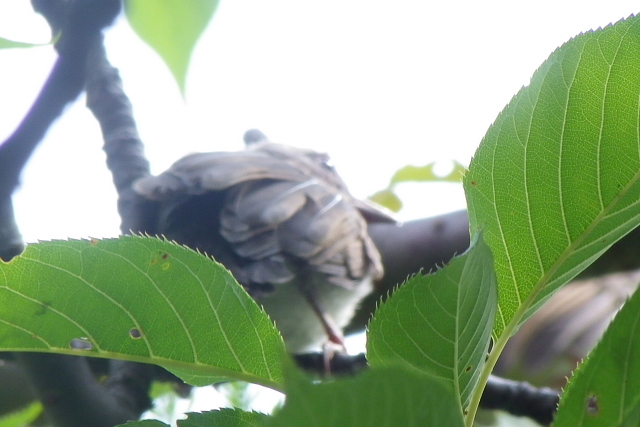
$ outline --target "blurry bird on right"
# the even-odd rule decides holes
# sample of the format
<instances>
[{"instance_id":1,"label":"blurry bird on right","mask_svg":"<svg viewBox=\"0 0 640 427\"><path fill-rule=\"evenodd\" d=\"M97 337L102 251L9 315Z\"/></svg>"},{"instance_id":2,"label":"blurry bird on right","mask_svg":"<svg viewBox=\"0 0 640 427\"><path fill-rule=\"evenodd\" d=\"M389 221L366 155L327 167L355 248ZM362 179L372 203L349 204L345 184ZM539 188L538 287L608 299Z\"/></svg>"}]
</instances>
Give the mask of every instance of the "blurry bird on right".
<instances>
[{"instance_id":1,"label":"blurry bird on right","mask_svg":"<svg viewBox=\"0 0 640 427\"><path fill-rule=\"evenodd\" d=\"M494 374L507 378L528 382L536 386L544 386L559 389L565 385L568 378L579 363L598 342L612 319L626 301L637 288L640 281L640 270L614 273L588 279L576 280L559 290L546 304L524 323L516 334L509 340L494 370Z\"/></svg>"}]
</instances>

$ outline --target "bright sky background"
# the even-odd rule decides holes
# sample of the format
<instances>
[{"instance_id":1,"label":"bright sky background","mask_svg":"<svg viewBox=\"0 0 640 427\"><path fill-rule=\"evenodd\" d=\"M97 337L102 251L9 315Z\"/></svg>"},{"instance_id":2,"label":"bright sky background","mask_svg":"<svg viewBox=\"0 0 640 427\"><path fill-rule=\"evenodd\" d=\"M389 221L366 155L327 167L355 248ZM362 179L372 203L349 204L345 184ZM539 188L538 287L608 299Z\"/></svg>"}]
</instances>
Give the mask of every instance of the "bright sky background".
<instances>
[{"instance_id":1,"label":"bright sky background","mask_svg":"<svg viewBox=\"0 0 640 427\"><path fill-rule=\"evenodd\" d=\"M221 0L217 13L193 55L185 102L159 57L136 38L122 18L105 34L110 58L121 71L154 172L158 173L189 152L242 149L242 132L257 126L274 141L328 152L355 196L365 197L385 187L394 171L407 164L421 165L454 159L466 165L493 119L542 62L558 46L580 32L603 26L639 11L638 0L581 1L575 0L502 1L348 0ZM80 99L54 126L24 173L22 188L15 196L17 215L25 240L76 237L105 237L118 235L115 195L105 164L99 127ZM32 102L56 59L51 46L0 51L0 142L11 133ZM400 190L408 205L401 218L427 216L464 208L464 198L460 184L404 185ZM24 41L45 42L49 40L48 26L31 9L27 0L0 0L0 36Z\"/></svg>"},{"instance_id":2,"label":"bright sky background","mask_svg":"<svg viewBox=\"0 0 640 427\"><path fill-rule=\"evenodd\" d=\"M639 10L638 1L472 1L430 2L418 0L327 0L320 2L297 0L221 0L217 13L193 54L185 102L159 57L136 38L122 18L106 35L110 59L121 71L154 172L159 173L184 154L199 151L242 149L242 133L253 126L262 129L273 141L328 151L355 196L365 197L385 187L394 171L407 164L419 165L455 159L466 165L493 119L554 48L580 32L612 23ZM115 195L104 162L98 125L80 100L54 125L24 174L22 188L15 198L18 220L26 240L117 235L119 222L115 208ZM0 50L0 141L11 133L35 97L55 58L50 46L31 49ZM458 184L406 185L399 189L409 205L401 218L427 216L464 208L464 197ZM0 36L26 41L47 42L48 28L25 0L0 1Z\"/></svg>"}]
</instances>

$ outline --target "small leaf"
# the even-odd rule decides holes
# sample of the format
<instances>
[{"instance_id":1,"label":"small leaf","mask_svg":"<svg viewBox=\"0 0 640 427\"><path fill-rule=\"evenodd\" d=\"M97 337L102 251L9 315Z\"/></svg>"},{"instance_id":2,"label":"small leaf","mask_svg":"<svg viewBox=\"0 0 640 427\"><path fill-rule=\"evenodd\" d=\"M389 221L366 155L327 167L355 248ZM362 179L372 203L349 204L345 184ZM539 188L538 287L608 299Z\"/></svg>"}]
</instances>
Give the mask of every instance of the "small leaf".
<instances>
[{"instance_id":1,"label":"small leaf","mask_svg":"<svg viewBox=\"0 0 640 427\"><path fill-rule=\"evenodd\" d=\"M164 423L157 420L143 420L141 421L132 421L128 422L125 424L121 424L115 427L169 427L168 425Z\"/></svg>"},{"instance_id":2,"label":"small leaf","mask_svg":"<svg viewBox=\"0 0 640 427\"><path fill-rule=\"evenodd\" d=\"M371 368L354 378L338 379L330 382L314 383L301 376L287 376L286 387L288 391L284 406L267 425L273 427L307 426L322 427L385 427L392 426L415 427L463 427L462 417L458 410L457 397L449 386L435 377L423 375L415 371L409 371L400 367Z\"/></svg>"},{"instance_id":3,"label":"small leaf","mask_svg":"<svg viewBox=\"0 0 640 427\"><path fill-rule=\"evenodd\" d=\"M187 248L159 239L124 235L118 239L44 242L28 246L25 252L8 263L0 263L0 349L8 351L36 351L123 359L161 365L191 384L207 385L226 377L262 384L277 389L282 379L280 361L285 352L281 337L271 321L224 267L211 259Z\"/></svg>"},{"instance_id":4,"label":"small leaf","mask_svg":"<svg viewBox=\"0 0 640 427\"><path fill-rule=\"evenodd\" d=\"M553 427L578 427L582 426L615 427L631 422L639 415L638 408L640 397L640 292L635 292L631 299L626 303L605 332L601 340L585 361L579 367L571 379L561 400L558 412Z\"/></svg>"},{"instance_id":5,"label":"small leaf","mask_svg":"<svg viewBox=\"0 0 640 427\"><path fill-rule=\"evenodd\" d=\"M35 43L31 43L16 41L0 37L0 49L21 48L27 48L45 46L51 43L41 43L43 44Z\"/></svg>"},{"instance_id":6,"label":"small leaf","mask_svg":"<svg viewBox=\"0 0 640 427\"><path fill-rule=\"evenodd\" d=\"M404 182L460 182L466 170L464 166L455 160L453 163L453 170L448 174L444 176L437 174L434 170L437 164L433 163L420 167L411 165L408 165L396 171L391 180L391 185Z\"/></svg>"},{"instance_id":7,"label":"small leaf","mask_svg":"<svg viewBox=\"0 0 640 427\"><path fill-rule=\"evenodd\" d=\"M381 191L377 192L369 197L369 200L394 212L397 212L401 210L403 205L402 202L396 194L390 189L386 189Z\"/></svg>"},{"instance_id":8,"label":"small leaf","mask_svg":"<svg viewBox=\"0 0 640 427\"><path fill-rule=\"evenodd\" d=\"M265 424L270 418L268 415L257 412L251 412L227 408L200 413L189 413L187 419L177 421L178 427L208 427L212 426L221 427L256 427Z\"/></svg>"},{"instance_id":9,"label":"small leaf","mask_svg":"<svg viewBox=\"0 0 640 427\"><path fill-rule=\"evenodd\" d=\"M6 414L2 414L0 417L0 427L25 427L30 425L43 413L43 407L41 403L36 401L19 410Z\"/></svg>"},{"instance_id":10,"label":"small leaf","mask_svg":"<svg viewBox=\"0 0 640 427\"><path fill-rule=\"evenodd\" d=\"M372 367L383 365L405 364L421 372L438 377L459 393L458 411L461 415L469 403L469 399L476 386L487 353L497 301L496 281L492 266L492 255L480 234L469 250L464 254L451 260L450 264L433 274L425 276L419 274L411 278L394 292L390 298L378 308L370 324L367 340L367 357Z\"/></svg>"},{"instance_id":11,"label":"small leaf","mask_svg":"<svg viewBox=\"0 0 640 427\"><path fill-rule=\"evenodd\" d=\"M640 60L640 18L632 17L605 28L579 35L555 51L534 74L529 85L519 91L489 129L474 157L464 180L472 235L482 230L494 256L499 288L499 304L494 333L499 337L508 326L509 335L560 287L578 274L618 240L640 224L640 122L638 112L640 108L640 74L636 71Z\"/></svg>"},{"instance_id":12,"label":"small leaf","mask_svg":"<svg viewBox=\"0 0 640 427\"><path fill-rule=\"evenodd\" d=\"M125 7L126 15L130 24L139 36L160 55L171 71L183 94L185 90L187 70L192 52L198 39L206 28L212 17L218 4L218 0L164 0L160 1L138 0L125 0Z\"/></svg>"}]
</instances>

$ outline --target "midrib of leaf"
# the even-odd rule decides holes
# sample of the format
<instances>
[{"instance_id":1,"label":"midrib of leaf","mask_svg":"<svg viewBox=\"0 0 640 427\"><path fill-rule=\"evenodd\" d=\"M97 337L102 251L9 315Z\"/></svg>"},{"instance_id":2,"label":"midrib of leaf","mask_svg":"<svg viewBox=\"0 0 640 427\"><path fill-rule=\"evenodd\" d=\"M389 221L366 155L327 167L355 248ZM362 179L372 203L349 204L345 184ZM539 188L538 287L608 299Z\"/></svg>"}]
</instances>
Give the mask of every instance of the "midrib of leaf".
<instances>
[{"instance_id":1,"label":"midrib of leaf","mask_svg":"<svg viewBox=\"0 0 640 427\"><path fill-rule=\"evenodd\" d=\"M494 367L508 340L511 336L528 310L541 292L547 285L556 272L590 234L601 221L605 219L608 213L615 207L617 203L630 189L640 178L640 170L634 177L612 202L602 210L600 214L592 222L579 237L572 242L567 249L547 271L540 279L524 302L520 304L512 319L505 327L501 334L498 338L485 366L481 379L486 381ZM640 204L640 199L636 204Z\"/></svg>"}]
</instances>

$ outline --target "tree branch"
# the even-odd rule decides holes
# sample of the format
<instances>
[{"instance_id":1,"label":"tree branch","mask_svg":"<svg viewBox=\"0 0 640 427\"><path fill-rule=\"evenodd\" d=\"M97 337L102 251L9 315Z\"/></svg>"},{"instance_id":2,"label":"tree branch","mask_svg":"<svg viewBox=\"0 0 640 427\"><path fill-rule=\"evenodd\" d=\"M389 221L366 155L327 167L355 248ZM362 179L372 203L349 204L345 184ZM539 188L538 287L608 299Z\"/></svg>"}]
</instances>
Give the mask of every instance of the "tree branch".
<instances>
[{"instance_id":1,"label":"tree branch","mask_svg":"<svg viewBox=\"0 0 640 427\"><path fill-rule=\"evenodd\" d=\"M103 148L107 156L107 165L112 174L113 179L118 195L118 208L121 219L121 231L126 234L132 231L149 231L146 224L152 223L144 216L154 211L145 207L149 202L144 200L133 192L132 183L136 180L150 173L149 163L144 154L144 145L140 139L133 115L131 104L123 89L118 70L110 64L106 57L104 46L100 45L92 51L88 65L87 89L87 105L101 125L104 142Z\"/></svg>"},{"instance_id":2,"label":"tree branch","mask_svg":"<svg viewBox=\"0 0 640 427\"><path fill-rule=\"evenodd\" d=\"M59 57L48 79L30 111L14 133L0 148L0 202L5 202L0 207L0 237L8 237L8 241L0 240L0 254L6 260L18 254L15 243L19 236L10 201L21 171L40 140L55 118L59 116L66 104L76 99L84 86L88 58L91 50L98 50L104 56L102 49L102 29L111 23L120 11L120 0L79 0L59 1L33 0L34 7L48 18L54 32L61 31L62 35L56 47ZM21 353L16 356L26 370L34 385L36 394L45 407L47 417L57 426L72 427L79 426L109 427L137 418L150 404L148 393L151 380L150 367L145 365L114 363L110 378L103 386L98 383L85 359L76 357L33 353Z\"/></svg>"}]
</instances>

